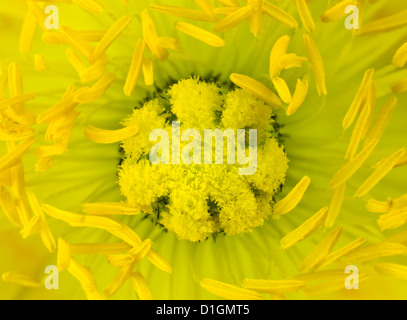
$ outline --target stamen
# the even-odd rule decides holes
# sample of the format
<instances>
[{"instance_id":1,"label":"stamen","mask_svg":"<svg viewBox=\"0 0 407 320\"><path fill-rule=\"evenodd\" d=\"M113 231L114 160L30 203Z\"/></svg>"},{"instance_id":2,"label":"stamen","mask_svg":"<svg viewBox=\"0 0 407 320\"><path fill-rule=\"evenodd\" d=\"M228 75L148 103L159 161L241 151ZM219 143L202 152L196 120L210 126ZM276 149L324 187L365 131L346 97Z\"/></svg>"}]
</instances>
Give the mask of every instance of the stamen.
<instances>
[{"instance_id":1,"label":"stamen","mask_svg":"<svg viewBox=\"0 0 407 320\"><path fill-rule=\"evenodd\" d=\"M320 17L322 22L330 22L335 21L341 19L346 15L345 10L346 7L350 5L357 5L359 1L355 0L344 0L335 5L324 12Z\"/></svg>"},{"instance_id":2,"label":"stamen","mask_svg":"<svg viewBox=\"0 0 407 320\"><path fill-rule=\"evenodd\" d=\"M22 73L20 65L15 62L13 62L9 64L8 69L8 77L10 96L11 98L15 97L19 97L23 96L23 86ZM24 111L24 107L22 104L18 104L13 108L19 113L23 113ZM7 101L7 99L2 101L2 102Z\"/></svg>"},{"instance_id":3,"label":"stamen","mask_svg":"<svg viewBox=\"0 0 407 320\"><path fill-rule=\"evenodd\" d=\"M327 266L328 266L342 258L351 253L360 247L367 242L367 238L361 237L343 247L335 251L328 255L317 265L317 270L322 269Z\"/></svg>"},{"instance_id":4,"label":"stamen","mask_svg":"<svg viewBox=\"0 0 407 320\"><path fill-rule=\"evenodd\" d=\"M345 192L346 188L346 183L343 183L343 184L335 188L334 188L329 206L328 215L326 220L325 225L327 228L331 228L334 224L341 210L344 199Z\"/></svg>"},{"instance_id":5,"label":"stamen","mask_svg":"<svg viewBox=\"0 0 407 320\"><path fill-rule=\"evenodd\" d=\"M30 11L37 21L37 22L42 29L45 30L46 30L44 23L44 22L46 19L46 17L44 11L44 4L42 3L36 3L32 1L27 1L27 5Z\"/></svg>"},{"instance_id":6,"label":"stamen","mask_svg":"<svg viewBox=\"0 0 407 320\"><path fill-rule=\"evenodd\" d=\"M309 85L308 81L304 79L305 80L298 79L295 91L290 104L289 105L286 112L287 116L291 116L296 113L305 100L308 92L309 86Z\"/></svg>"},{"instance_id":7,"label":"stamen","mask_svg":"<svg viewBox=\"0 0 407 320\"><path fill-rule=\"evenodd\" d=\"M120 229L111 229L107 231L133 247L140 247L142 244L140 237L136 234L134 230L130 228L125 224L115 219L111 219L120 225Z\"/></svg>"},{"instance_id":8,"label":"stamen","mask_svg":"<svg viewBox=\"0 0 407 320\"><path fill-rule=\"evenodd\" d=\"M340 278L343 282L344 274L344 269L340 269L338 270L319 271L315 272L300 274L298 274L293 277L294 279L306 282L314 282L319 281L336 279Z\"/></svg>"},{"instance_id":9,"label":"stamen","mask_svg":"<svg viewBox=\"0 0 407 320\"><path fill-rule=\"evenodd\" d=\"M289 53L291 54L286 54L281 57L280 60L280 67L283 69L299 68L302 67L303 63L307 61L308 61L308 59L304 57L300 57L293 53Z\"/></svg>"},{"instance_id":10,"label":"stamen","mask_svg":"<svg viewBox=\"0 0 407 320\"><path fill-rule=\"evenodd\" d=\"M238 7L239 5L239 4L238 0L216 0L225 6L234 7Z\"/></svg>"},{"instance_id":11,"label":"stamen","mask_svg":"<svg viewBox=\"0 0 407 320\"><path fill-rule=\"evenodd\" d=\"M298 23L295 18L285 11L281 9L277 6L265 0L263 0L263 12L278 21L287 26L291 28L296 28L298 27Z\"/></svg>"},{"instance_id":12,"label":"stamen","mask_svg":"<svg viewBox=\"0 0 407 320\"><path fill-rule=\"evenodd\" d=\"M25 224L23 228L20 231L20 233L23 239L26 239L34 234L39 230L40 226L40 221L38 217L34 216L29 220L27 224Z\"/></svg>"},{"instance_id":13,"label":"stamen","mask_svg":"<svg viewBox=\"0 0 407 320\"><path fill-rule=\"evenodd\" d=\"M27 127L18 125L6 125L0 124L0 141L19 141L30 137L34 135L34 131L31 127Z\"/></svg>"},{"instance_id":14,"label":"stamen","mask_svg":"<svg viewBox=\"0 0 407 320\"><path fill-rule=\"evenodd\" d=\"M296 229L284 237L281 241L281 245L282 249L287 249L302 241L318 229L324 222L327 216L328 208L323 208Z\"/></svg>"},{"instance_id":15,"label":"stamen","mask_svg":"<svg viewBox=\"0 0 407 320\"><path fill-rule=\"evenodd\" d=\"M407 266L403 265L388 263L376 263L374 267L377 272L382 275L388 276L394 278L403 280L407 280Z\"/></svg>"},{"instance_id":16,"label":"stamen","mask_svg":"<svg viewBox=\"0 0 407 320\"><path fill-rule=\"evenodd\" d=\"M89 42L85 40L83 36L78 32L66 26L62 26L62 31L68 42L72 47L85 57L89 59L94 51L95 49Z\"/></svg>"},{"instance_id":17,"label":"stamen","mask_svg":"<svg viewBox=\"0 0 407 320\"><path fill-rule=\"evenodd\" d=\"M214 9L211 4L209 0L195 0L195 1L200 8L210 17L212 21L217 21L218 19L217 15L215 14Z\"/></svg>"},{"instance_id":18,"label":"stamen","mask_svg":"<svg viewBox=\"0 0 407 320\"><path fill-rule=\"evenodd\" d=\"M382 32L401 27L407 24L407 9L396 14L382 18L372 22L368 23L362 28L361 33L361 34L365 34Z\"/></svg>"},{"instance_id":19,"label":"stamen","mask_svg":"<svg viewBox=\"0 0 407 320\"><path fill-rule=\"evenodd\" d=\"M61 32L57 32L45 31L42 35L42 40L47 43L52 44L67 44L69 43L69 39ZM84 40L88 42L98 42L102 39L106 32L107 31L101 30L84 30L82 31L77 31Z\"/></svg>"},{"instance_id":20,"label":"stamen","mask_svg":"<svg viewBox=\"0 0 407 320\"><path fill-rule=\"evenodd\" d=\"M96 287L95 281L93 276L88 268L81 265L73 259L71 259L68 271L73 276L79 281L86 295L89 300L99 300L103 299Z\"/></svg>"},{"instance_id":21,"label":"stamen","mask_svg":"<svg viewBox=\"0 0 407 320\"><path fill-rule=\"evenodd\" d=\"M244 288L260 292L268 293L285 294L297 291L305 287L305 283L303 281L291 280L264 280L248 279L244 279L243 284Z\"/></svg>"},{"instance_id":22,"label":"stamen","mask_svg":"<svg viewBox=\"0 0 407 320\"><path fill-rule=\"evenodd\" d=\"M122 254L124 255L112 255L108 256L108 262L111 266L116 267L123 267L127 265L132 263L134 260L134 259L131 255L127 254Z\"/></svg>"},{"instance_id":23,"label":"stamen","mask_svg":"<svg viewBox=\"0 0 407 320\"><path fill-rule=\"evenodd\" d=\"M238 86L258 98L262 100L271 106L277 108L281 106L281 100L268 88L261 83L254 79L250 77L243 75L234 73L230 75L230 80Z\"/></svg>"},{"instance_id":24,"label":"stamen","mask_svg":"<svg viewBox=\"0 0 407 320\"><path fill-rule=\"evenodd\" d=\"M92 86L87 88L83 88L83 90L78 90L74 96L74 100L78 103L91 103L95 101L104 95L104 94L109 88L116 78L115 75L108 72L101 78Z\"/></svg>"},{"instance_id":25,"label":"stamen","mask_svg":"<svg viewBox=\"0 0 407 320\"><path fill-rule=\"evenodd\" d=\"M6 169L14 166L18 164L24 154L31 146L35 141L35 139L30 137L24 140L11 150L5 155L1 157L0 158L0 171L2 171Z\"/></svg>"},{"instance_id":26,"label":"stamen","mask_svg":"<svg viewBox=\"0 0 407 320\"><path fill-rule=\"evenodd\" d=\"M25 287L33 288L37 288L41 287L41 283L37 281L26 275L19 272L7 272L2 274L2 280L6 282L15 283Z\"/></svg>"},{"instance_id":27,"label":"stamen","mask_svg":"<svg viewBox=\"0 0 407 320\"><path fill-rule=\"evenodd\" d=\"M145 49L145 41L139 39L137 43L133 54L131 63L124 87L124 94L130 97L136 86L139 79L140 74L143 62L143 57Z\"/></svg>"},{"instance_id":28,"label":"stamen","mask_svg":"<svg viewBox=\"0 0 407 320\"><path fill-rule=\"evenodd\" d=\"M406 64L407 60L407 42L401 46L397 51L395 54L392 62L394 66L402 68Z\"/></svg>"},{"instance_id":29,"label":"stamen","mask_svg":"<svg viewBox=\"0 0 407 320\"><path fill-rule=\"evenodd\" d=\"M225 45L225 41L223 39L216 35L203 29L197 27L188 23L183 22L179 22L176 24L176 28L182 32L211 46L216 47L222 47Z\"/></svg>"},{"instance_id":30,"label":"stamen","mask_svg":"<svg viewBox=\"0 0 407 320\"><path fill-rule=\"evenodd\" d=\"M49 205L44 205L43 210L51 217L55 219L63 221L74 227L88 227L111 231L111 229L119 229L121 226L113 220L105 217L91 216L86 216L65 211L56 208Z\"/></svg>"},{"instance_id":31,"label":"stamen","mask_svg":"<svg viewBox=\"0 0 407 320\"><path fill-rule=\"evenodd\" d=\"M159 269L167 273L171 274L172 272L172 268L170 264L155 250L152 248L148 251L147 256L148 260L155 266Z\"/></svg>"},{"instance_id":32,"label":"stamen","mask_svg":"<svg viewBox=\"0 0 407 320\"><path fill-rule=\"evenodd\" d=\"M69 242L61 238L58 238L58 245L57 262L58 270L61 271L67 270L69 268L71 261L71 248Z\"/></svg>"},{"instance_id":33,"label":"stamen","mask_svg":"<svg viewBox=\"0 0 407 320\"><path fill-rule=\"evenodd\" d=\"M312 269L316 266L323 260L338 241L342 232L342 227L337 227L330 232L308 255L301 263L299 266L299 271L308 271Z\"/></svg>"},{"instance_id":34,"label":"stamen","mask_svg":"<svg viewBox=\"0 0 407 320\"><path fill-rule=\"evenodd\" d=\"M381 215L378 221L378 224L381 229L381 231L392 230L400 227L407 223L407 207L403 208L394 208L390 210L387 214L383 215Z\"/></svg>"},{"instance_id":35,"label":"stamen","mask_svg":"<svg viewBox=\"0 0 407 320\"><path fill-rule=\"evenodd\" d=\"M114 41L124 30L130 23L134 17L128 16L123 16L114 23L109 29L100 41L89 58L89 63L93 63L102 56L111 45Z\"/></svg>"},{"instance_id":36,"label":"stamen","mask_svg":"<svg viewBox=\"0 0 407 320\"><path fill-rule=\"evenodd\" d=\"M149 59L145 60L144 58L142 67L144 78L144 82L146 86L152 86L154 83L154 76L153 63L152 59Z\"/></svg>"},{"instance_id":37,"label":"stamen","mask_svg":"<svg viewBox=\"0 0 407 320\"><path fill-rule=\"evenodd\" d=\"M278 39L275 43L271 51L270 56L270 63L269 68L270 78L272 79L279 76L282 69L281 64L280 66L280 61L283 56L286 55L287 49L290 42L290 37L286 35Z\"/></svg>"},{"instance_id":38,"label":"stamen","mask_svg":"<svg viewBox=\"0 0 407 320\"><path fill-rule=\"evenodd\" d=\"M363 197L368 193L393 169L395 165L399 160L406 152L406 148L402 148L402 149L398 151L384 161L382 165L378 167L375 171L360 187L357 191L355 195L357 197Z\"/></svg>"},{"instance_id":39,"label":"stamen","mask_svg":"<svg viewBox=\"0 0 407 320\"><path fill-rule=\"evenodd\" d=\"M327 95L325 70L322 58L320 53L313 39L308 35L304 33L304 41L308 57L310 61L314 75L316 83L318 93L320 96ZM305 0L295 0L297 1L301 1L305 2Z\"/></svg>"},{"instance_id":40,"label":"stamen","mask_svg":"<svg viewBox=\"0 0 407 320\"><path fill-rule=\"evenodd\" d=\"M129 250L132 247L127 243L122 242L118 243L106 243L84 244L75 244L71 245L71 253L74 255L107 255L120 254Z\"/></svg>"},{"instance_id":41,"label":"stamen","mask_svg":"<svg viewBox=\"0 0 407 320\"><path fill-rule=\"evenodd\" d=\"M402 207L407 206L407 194L404 195L394 200L393 203L395 207Z\"/></svg>"},{"instance_id":42,"label":"stamen","mask_svg":"<svg viewBox=\"0 0 407 320\"><path fill-rule=\"evenodd\" d=\"M366 97L368 90L368 85L372 80L374 72L374 69L370 69L365 72L364 77L357 93L344 119L343 124L343 129L347 129L351 126L360 110L364 99Z\"/></svg>"},{"instance_id":43,"label":"stamen","mask_svg":"<svg viewBox=\"0 0 407 320\"><path fill-rule=\"evenodd\" d=\"M214 280L206 278L201 281L200 284L203 288L217 296L227 299L232 300L264 300L264 297L261 295L249 290L240 288L229 284L224 283Z\"/></svg>"},{"instance_id":44,"label":"stamen","mask_svg":"<svg viewBox=\"0 0 407 320\"><path fill-rule=\"evenodd\" d=\"M36 93L26 93L28 94L24 94L20 95L0 101L0 110L10 107L22 104L25 102L32 100L36 97Z\"/></svg>"},{"instance_id":45,"label":"stamen","mask_svg":"<svg viewBox=\"0 0 407 320\"><path fill-rule=\"evenodd\" d=\"M288 104L292 101L292 98L291 93L286 82L281 78L279 77L275 77L277 78L272 79L272 81L281 99L284 102Z\"/></svg>"},{"instance_id":46,"label":"stamen","mask_svg":"<svg viewBox=\"0 0 407 320\"><path fill-rule=\"evenodd\" d=\"M73 86L67 87L67 92L58 103L38 115L37 120L37 124L42 124L50 122L59 119L63 115L65 115L76 107L79 104L73 100L73 93L75 89Z\"/></svg>"},{"instance_id":47,"label":"stamen","mask_svg":"<svg viewBox=\"0 0 407 320\"><path fill-rule=\"evenodd\" d=\"M81 75L86 69L87 68L86 65L80 58L71 48L67 48L65 52L68 60L74 68L79 75Z\"/></svg>"},{"instance_id":48,"label":"stamen","mask_svg":"<svg viewBox=\"0 0 407 320\"><path fill-rule=\"evenodd\" d=\"M378 201L374 199L370 199L367 204L366 207L369 212L376 213L386 213L392 208L393 202L391 198L389 197L386 202L384 202Z\"/></svg>"},{"instance_id":49,"label":"stamen","mask_svg":"<svg viewBox=\"0 0 407 320\"><path fill-rule=\"evenodd\" d=\"M274 214L278 215L282 215L286 214L290 212L299 204L303 197L311 182L310 178L306 176L294 187L286 197L275 204L273 210Z\"/></svg>"},{"instance_id":50,"label":"stamen","mask_svg":"<svg viewBox=\"0 0 407 320\"><path fill-rule=\"evenodd\" d=\"M37 71L41 72L45 70L45 60L43 55L41 54L35 54L34 57L34 66Z\"/></svg>"},{"instance_id":51,"label":"stamen","mask_svg":"<svg viewBox=\"0 0 407 320\"><path fill-rule=\"evenodd\" d=\"M219 32L225 32L235 27L248 18L253 14L254 10L253 6L249 5L246 6L238 9L224 18L214 26L213 30Z\"/></svg>"},{"instance_id":52,"label":"stamen","mask_svg":"<svg viewBox=\"0 0 407 320\"><path fill-rule=\"evenodd\" d=\"M296 6L297 6L297 10L299 14L305 28L309 33L313 32L315 29L315 24L311 13L305 0L295 0Z\"/></svg>"},{"instance_id":53,"label":"stamen","mask_svg":"<svg viewBox=\"0 0 407 320\"><path fill-rule=\"evenodd\" d=\"M27 11L20 35L19 47L19 51L22 53L27 53L30 51L32 44L33 38L35 33L37 22L34 16L31 12L32 11Z\"/></svg>"},{"instance_id":54,"label":"stamen","mask_svg":"<svg viewBox=\"0 0 407 320\"><path fill-rule=\"evenodd\" d=\"M145 279L141 273L140 272L136 272L131 275L131 279L134 290L136 291L138 296L140 300L153 300L153 297L151 292Z\"/></svg>"},{"instance_id":55,"label":"stamen","mask_svg":"<svg viewBox=\"0 0 407 320\"><path fill-rule=\"evenodd\" d=\"M358 148L364 132L367 132L369 125L369 119L371 118L372 110L370 103L367 103L363 109L353 131L351 139L345 156L345 159L353 159L356 153Z\"/></svg>"},{"instance_id":56,"label":"stamen","mask_svg":"<svg viewBox=\"0 0 407 320\"><path fill-rule=\"evenodd\" d=\"M116 143L129 138L137 134L139 130L138 126L130 126L117 130L105 130L97 128L92 126L88 126L85 130L85 136L90 140L96 143L105 144L109 144Z\"/></svg>"},{"instance_id":57,"label":"stamen","mask_svg":"<svg viewBox=\"0 0 407 320\"><path fill-rule=\"evenodd\" d=\"M371 105L370 106L371 111L370 113L367 120L367 125L362 129L361 138L363 140L365 139L367 135L370 128L370 125L372 121L373 115L373 111L375 108L377 100L377 86L375 82L371 81L368 85L368 91L366 103Z\"/></svg>"},{"instance_id":58,"label":"stamen","mask_svg":"<svg viewBox=\"0 0 407 320\"><path fill-rule=\"evenodd\" d=\"M170 37L160 37L158 40L158 45L163 48L168 49L175 50L173 51L178 51L179 49L180 44L179 44L178 40L175 39Z\"/></svg>"},{"instance_id":59,"label":"stamen","mask_svg":"<svg viewBox=\"0 0 407 320\"><path fill-rule=\"evenodd\" d=\"M344 288L344 284L345 276L340 279L334 280L316 284L308 287L304 289L304 293L305 293L311 296L332 292L340 290ZM369 277L369 275L365 274L360 274L359 277L359 283L366 281Z\"/></svg>"},{"instance_id":60,"label":"stamen","mask_svg":"<svg viewBox=\"0 0 407 320\"><path fill-rule=\"evenodd\" d=\"M204 12L188 9L181 7L172 6L164 5L151 5L150 8L155 11L179 17L181 18L195 20L200 21L213 22L213 18L209 16Z\"/></svg>"},{"instance_id":61,"label":"stamen","mask_svg":"<svg viewBox=\"0 0 407 320\"><path fill-rule=\"evenodd\" d=\"M141 213L141 207L132 207L125 203L89 203L84 205L83 203L82 208L85 213L93 215L100 215L104 216L113 215L137 215Z\"/></svg>"},{"instance_id":62,"label":"stamen","mask_svg":"<svg viewBox=\"0 0 407 320\"><path fill-rule=\"evenodd\" d=\"M253 35L257 37L262 31L263 29L263 10L262 8L263 4L263 0L248 0L248 5L252 5L254 9L254 13L249 17L249 28Z\"/></svg>"},{"instance_id":63,"label":"stamen","mask_svg":"<svg viewBox=\"0 0 407 320\"><path fill-rule=\"evenodd\" d=\"M379 140L374 139L369 142L362 150L361 152L340 169L330 182L330 185L335 189L346 183L360 168L366 160L367 160L374 150Z\"/></svg>"},{"instance_id":64,"label":"stamen","mask_svg":"<svg viewBox=\"0 0 407 320\"><path fill-rule=\"evenodd\" d=\"M402 93L407 92L407 78L405 78L401 80L394 85L392 87L392 91L394 94L398 94Z\"/></svg>"},{"instance_id":65,"label":"stamen","mask_svg":"<svg viewBox=\"0 0 407 320\"><path fill-rule=\"evenodd\" d=\"M383 242L384 243L379 243L363 247L354 252L347 257L349 261L362 263L371 261L379 258L392 256L405 255L407 254L407 247L399 243Z\"/></svg>"},{"instance_id":66,"label":"stamen","mask_svg":"<svg viewBox=\"0 0 407 320\"><path fill-rule=\"evenodd\" d=\"M365 146L370 142L375 139L380 140L385 130L398 101L396 97L391 97L386 103L380 111L376 118L375 122L372 125L366 137L365 144Z\"/></svg>"},{"instance_id":67,"label":"stamen","mask_svg":"<svg viewBox=\"0 0 407 320\"><path fill-rule=\"evenodd\" d=\"M103 7L100 3L95 0L74 0L72 1L81 7L95 14L100 14L104 12L104 8Z\"/></svg>"}]
</instances>

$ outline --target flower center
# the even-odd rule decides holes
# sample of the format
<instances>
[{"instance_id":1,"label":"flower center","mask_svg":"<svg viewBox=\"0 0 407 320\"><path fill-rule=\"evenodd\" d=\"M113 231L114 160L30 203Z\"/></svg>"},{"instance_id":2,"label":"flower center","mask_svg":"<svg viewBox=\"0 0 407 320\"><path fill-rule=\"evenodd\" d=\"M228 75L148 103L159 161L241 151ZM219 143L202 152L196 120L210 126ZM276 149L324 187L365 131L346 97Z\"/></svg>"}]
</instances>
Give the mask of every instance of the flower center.
<instances>
[{"instance_id":1,"label":"flower center","mask_svg":"<svg viewBox=\"0 0 407 320\"><path fill-rule=\"evenodd\" d=\"M284 183L288 165L288 158L279 140L278 126L270 106L241 89L233 89L210 82L190 78L180 81L161 94L157 94L156 98L146 102L141 108L136 108L130 116L122 121L125 127L136 126L140 129L137 135L122 142L123 157L119 170L119 185L130 206L138 206L158 224L175 233L179 239L196 242L206 240L209 236L218 234L235 235L249 232L254 228L262 225L273 211L274 197Z\"/></svg>"}]
</instances>

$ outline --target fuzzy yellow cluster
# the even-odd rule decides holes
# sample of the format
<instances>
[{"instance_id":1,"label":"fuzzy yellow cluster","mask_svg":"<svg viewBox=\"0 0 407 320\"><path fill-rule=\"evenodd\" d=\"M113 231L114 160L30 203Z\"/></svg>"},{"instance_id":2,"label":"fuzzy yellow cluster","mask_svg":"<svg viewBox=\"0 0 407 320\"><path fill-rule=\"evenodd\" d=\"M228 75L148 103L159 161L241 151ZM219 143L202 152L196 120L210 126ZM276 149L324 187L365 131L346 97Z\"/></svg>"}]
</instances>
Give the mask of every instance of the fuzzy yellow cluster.
<instances>
[{"instance_id":1,"label":"fuzzy yellow cluster","mask_svg":"<svg viewBox=\"0 0 407 320\"><path fill-rule=\"evenodd\" d=\"M222 95L222 89L213 83L207 83L198 79L187 79L179 82L170 88L166 94L166 99L159 98L148 102L140 109L136 109L130 117L124 120L123 124L127 127L137 125L140 129L139 134L123 141L124 160L119 170L119 183L122 193L127 199L129 205L142 207L144 211L152 216L155 221L176 234L179 239L196 242L206 240L211 234L222 233L229 235L243 234L263 224L272 211L273 198L284 182L288 165L288 159L284 150L275 137L274 121L271 107L239 88ZM258 170L254 175L248 176L239 175L237 164L211 165L205 164L153 165L148 159L149 150L156 143L149 141L150 132L155 129L165 129L171 136L171 123L174 119L181 122L181 130L191 128L201 132L205 129L258 129Z\"/></svg>"}]
</instances>

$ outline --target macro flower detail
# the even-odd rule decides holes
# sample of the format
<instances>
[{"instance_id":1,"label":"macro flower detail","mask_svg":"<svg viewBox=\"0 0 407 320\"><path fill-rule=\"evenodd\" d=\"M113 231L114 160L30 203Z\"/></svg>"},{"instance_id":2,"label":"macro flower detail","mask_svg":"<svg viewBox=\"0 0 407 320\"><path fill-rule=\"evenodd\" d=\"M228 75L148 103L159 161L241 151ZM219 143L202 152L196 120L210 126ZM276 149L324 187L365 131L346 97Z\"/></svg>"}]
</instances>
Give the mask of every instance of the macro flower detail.
<instances>
[{"instance_id":1,"label":"macro flower detail","mask_svg":"<svg viewBox=\"0 0 407 320\"><path fill-rule=\"evenodd\" d=\"M1 40L0 59L0 229L4 244L0 252L0 298L11 299L255 299L406 299L407 209L407 161L405 115L407 84L406 4L399 2L350 0L327 1L211 0L181 1L83 0L54 1L60 15L58 27L48 29L50 1L12 1L0 7ZM54 264L61 276L58 288L44 290L44 269ZM349 6L357 6L358 28L349 30L344 24ZM356 283L348 284L349 270L358 270Z\"/></svg>"}]
</instances>

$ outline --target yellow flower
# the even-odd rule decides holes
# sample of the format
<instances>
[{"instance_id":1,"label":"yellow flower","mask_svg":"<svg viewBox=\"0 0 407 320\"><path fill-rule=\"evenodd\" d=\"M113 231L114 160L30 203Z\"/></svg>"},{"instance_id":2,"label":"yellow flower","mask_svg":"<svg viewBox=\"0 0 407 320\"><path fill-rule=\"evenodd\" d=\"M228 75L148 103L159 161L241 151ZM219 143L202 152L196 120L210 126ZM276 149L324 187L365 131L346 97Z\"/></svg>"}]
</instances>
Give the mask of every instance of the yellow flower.
<instances>
[{"instance_id":1,"label":"yellow flower","mask_svg":"<svg viewBox=\"0 0 407 320\"><path fill-rule=\"evenodd\" d=\"M310 298L369 299L406 298L407 210L406 184L407 168L405 109L407 85L405 32L407 4L382 1L286 1L276 5L266 0L202 0L160 4L155 1L59 0L50 12L49 3L29 0L9 2L0 8L1 40L0 59L0 206L0 230L4 244L0 250L0 298L139 299L195 299L219 297L229 299L301 299ZM181 134L190 128L203 138L207 129L257 130L257 167L253 175L240 175L243 163L209 164L203 160L230 160L226 140L221 157L206 155L204 145L198 147L201 163L177 162L177 145L168 148L170 164L153 164L149 153L158 141L151 140L151 132L161 128L173 142L175 122ZM59 290L44 290L45 267L56 264L60 273ZM347 5L358 5L360 29L348 30L344 23ZM359 290L346 289L347 274L357 266ZM190 156L191 136L179 144L181 161ZM254 161L251 144L240 146L248 161Z\"/></svg>"}]
</instances>

